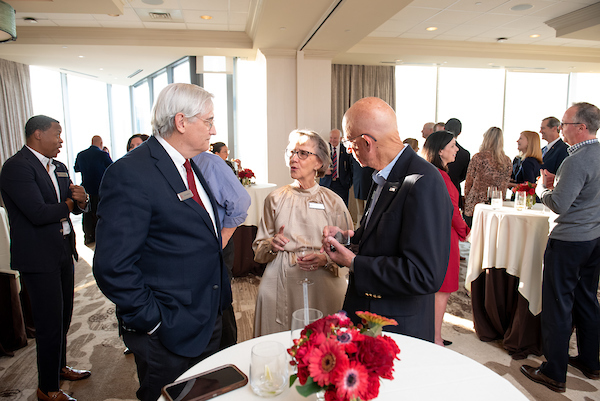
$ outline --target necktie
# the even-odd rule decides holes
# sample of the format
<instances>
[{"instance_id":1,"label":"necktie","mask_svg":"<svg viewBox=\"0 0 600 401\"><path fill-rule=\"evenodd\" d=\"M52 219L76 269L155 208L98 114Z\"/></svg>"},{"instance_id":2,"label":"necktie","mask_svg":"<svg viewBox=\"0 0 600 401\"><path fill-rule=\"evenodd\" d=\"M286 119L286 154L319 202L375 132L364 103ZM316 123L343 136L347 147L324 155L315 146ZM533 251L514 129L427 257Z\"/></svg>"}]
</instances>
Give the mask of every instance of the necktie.
<instances>
[{"instance_id":1,"label":"necktie","mask_svg":"<svg viewBox=\"0 0 600 401\"><path fill-rule=\"evenodd\" d=\"M336 180L338 178L337 169L337 156L336 147L332 147L333 151L332 162L333 169L332 167L332 180Z\"/></svg>"},{"instance_id":2,"label":"necktie","mask_svg":"<svg viewBox=\"0 0 600 401\"><path fill-rule=\"evenodd\" d=\"M50 172L50 168L51 158L46 165L46 169L48 173Z\"/></svg>"},{"instance_id":3,"label":"necktie","mask_svg":"<svg viewBox=\"0 0 600 401\"><path fill-rule=\"evenodd\" d=\"M544 157L548 150L547 146L544 146L542 149L542 157Z\"/></svg>"},{"instance_id":4,"label":"necktie","mask_svg":"<svg viewBox=\"0 0 600 401\"><path fill-rule=\"evenodd\" d=\"M193 195L193 199L200 205L204 208L206 208L205 207L198 193L197 188L195 182L194 174L189 159L185 161L184 166L186 170L187 175L188 187L191 191Z\"/></svg>"}]
</instances>

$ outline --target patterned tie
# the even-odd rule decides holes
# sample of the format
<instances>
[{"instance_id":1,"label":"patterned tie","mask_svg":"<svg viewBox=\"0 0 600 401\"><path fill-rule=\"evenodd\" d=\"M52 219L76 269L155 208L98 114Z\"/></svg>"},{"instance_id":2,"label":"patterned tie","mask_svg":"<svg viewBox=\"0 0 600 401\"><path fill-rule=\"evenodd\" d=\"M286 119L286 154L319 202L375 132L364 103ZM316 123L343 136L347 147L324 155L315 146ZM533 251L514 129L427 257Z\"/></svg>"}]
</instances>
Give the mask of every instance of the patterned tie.
<instances>
[{"instance_id":1,"label":"patterned tie","mask_svg":"<svg viewBox=\"0 0 600 401\"><path fill-rule=\"evenodd\" d=\"M544 157L548 150L547 146L544 146L542 149L542 157Z\"/></svg>"},{"instance_id":2,"label":"patterned tie","mask_svg":"<svg viewBox=\"0 0 600 401\"><path fill-rule=\"evenodd\" d=\"M337 156L336 147L332 147L333 151L332 162L333 169L332 170L332 180L336 180L338 178L337 169Z\"/></svg>"},{"instance_id":3,"label":"patterned tie","mask_svg":"<svg viewBox=\"0 0 600 401\"><path fill-rule=\"evenodd\" d=\"M193 199L200 205L204 208L206 209L197 191L197 188L195 182L194 174L189 159L185 161L184 166L186 170L187 175L188 187L191 191L193 195Z\"/></svg>"}]
</instances>

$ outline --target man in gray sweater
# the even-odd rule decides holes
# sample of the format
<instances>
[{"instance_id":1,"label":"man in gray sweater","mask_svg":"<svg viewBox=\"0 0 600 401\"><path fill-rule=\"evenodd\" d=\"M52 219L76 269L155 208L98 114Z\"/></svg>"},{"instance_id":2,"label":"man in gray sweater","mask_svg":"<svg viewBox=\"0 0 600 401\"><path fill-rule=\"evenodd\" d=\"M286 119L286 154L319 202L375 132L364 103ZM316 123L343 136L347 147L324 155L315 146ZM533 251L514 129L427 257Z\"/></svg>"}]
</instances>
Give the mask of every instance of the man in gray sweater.
<instances>
[{"instance_id":1,"label":"man in gray sweater","mask_svg":"<svg viewBox=\"0 0 600 401\"><path fill-rule=\"evenodd\" d=\"M525 365L520 369L528 378L557 392L565 392L567 368L568 364L580 370L587 378L596 380L600 378L599 344L600 340L600 311L596 294L598 289L600 270L600 146L595 135L600 125L600 109L588 103L576 103L565 112L560 126L565 140L570 146L568 150L569 155L557 170L555 187L554 176L549 174L545 181L546 189L540 194L543 204L559 215L556 220L557 224L550 234L544 257L544 267L542 291L543 306L541 315L543 348L547 361L537 368ZM570 357L568 350L573 325L577 330L578 357Z\"/></svg>"}]
</instances>

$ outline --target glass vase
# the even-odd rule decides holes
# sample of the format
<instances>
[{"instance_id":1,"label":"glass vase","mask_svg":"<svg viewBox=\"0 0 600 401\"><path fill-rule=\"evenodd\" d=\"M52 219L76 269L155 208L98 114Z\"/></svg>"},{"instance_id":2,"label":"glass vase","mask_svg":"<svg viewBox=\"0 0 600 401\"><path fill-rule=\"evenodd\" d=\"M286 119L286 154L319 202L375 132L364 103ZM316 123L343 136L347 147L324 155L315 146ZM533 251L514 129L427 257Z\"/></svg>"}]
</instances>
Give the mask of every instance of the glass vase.
<instances>
[{"instance_id":1,"label":"glass vase","mask_svg":"<svg viewBox=\"0 0 600 401\"><path fill-rule=\"evenodd\" d=\"M527 209L532 209L536 202L535 195L527 195L526 200L526 205Z\"/></svg>"},{"instance_id":2,"label":"glass vase","mask_svg":"<svg viewBox=\"0 0 600 401\"><path fill-rule=\"evenodd\" d=\"M317 401L324 401L325 399L325 390L323 389L315 393Z\"/></svg>"}]
</instances>

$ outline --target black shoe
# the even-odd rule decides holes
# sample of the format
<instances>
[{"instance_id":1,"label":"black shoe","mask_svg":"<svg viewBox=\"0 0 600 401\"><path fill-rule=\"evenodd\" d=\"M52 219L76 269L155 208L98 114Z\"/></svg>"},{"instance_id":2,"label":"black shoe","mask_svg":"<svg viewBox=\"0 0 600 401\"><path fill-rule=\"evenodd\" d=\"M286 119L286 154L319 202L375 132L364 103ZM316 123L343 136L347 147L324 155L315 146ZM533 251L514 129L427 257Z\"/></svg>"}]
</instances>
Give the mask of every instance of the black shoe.
<instances>
[{"instance_id":1,"label":"black shoe","mask_svg":"<svg viewBox=\"0 0 600 401\"><path fill-rule=\"evenodd\" d=\"M452 344L452 341L444 340L443 339L443 344L444 346L448 346Z\"/></svg>"},{"instance_id":2,"label":"black shoe","mask_svg":"<svg viewBox=\"0 0 600 401\"><path fill-rule=\"evenodd\" d=\"M596 370L590 369L584 365L579 361L578 357L569 357L569 359L568 364L574 367L579 370L588 378L593 380L597 380L600 379L600 371Z\"/></svg>"},{"instance_id":3,"label":"black shoe","mask_svg":"<svg viewBox=\"0 0 600 401\"><path fill-rule=\"evenodd\" d=\"M124 355L128 355L134 353L127 347L126 347L123 352Z\"/></svg>"},{"instance_id":4,"label":"black shoe","mask_svg":"<svg viewBox=\"0 0 600 401\"><path fill-rule=\"evenodd\" d=\"M528 365L522 365L520 369L523 374L531 380L537 383L541 384L554 391L560 393L564 393L566 390L566 383L556 381L548 377L542 373L540 368L536 368Z\"/></svg>"}]
</instances>

